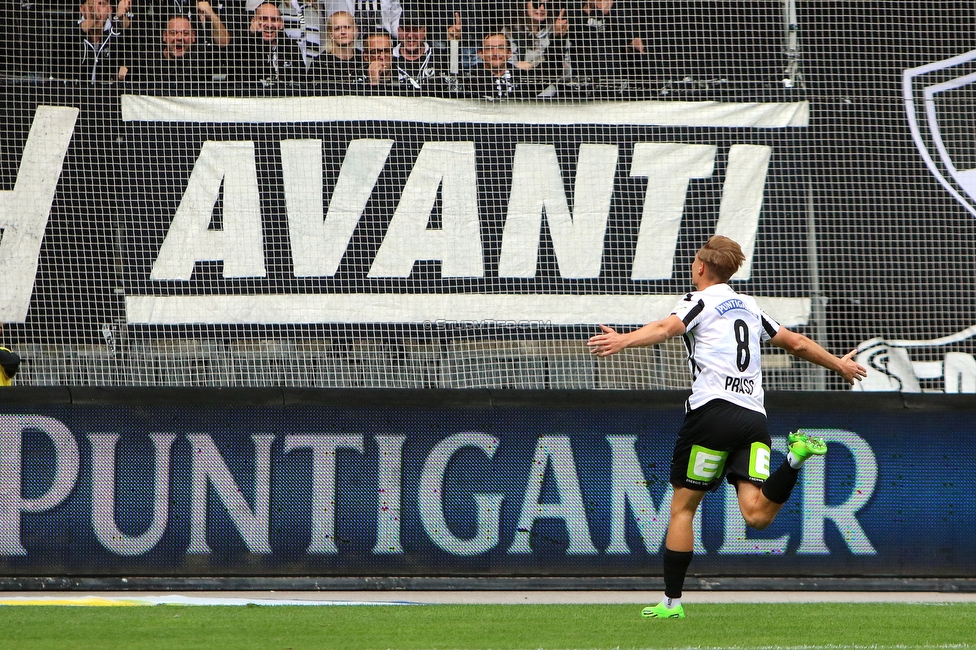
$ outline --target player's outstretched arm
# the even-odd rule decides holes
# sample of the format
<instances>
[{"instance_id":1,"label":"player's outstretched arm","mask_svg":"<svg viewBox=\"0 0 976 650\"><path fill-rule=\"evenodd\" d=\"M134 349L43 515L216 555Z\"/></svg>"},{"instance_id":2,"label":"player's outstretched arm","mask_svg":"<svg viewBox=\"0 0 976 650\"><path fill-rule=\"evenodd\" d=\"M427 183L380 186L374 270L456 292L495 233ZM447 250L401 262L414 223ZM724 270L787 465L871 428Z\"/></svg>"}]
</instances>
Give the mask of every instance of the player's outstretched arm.
<instances>
[{"instance_id":1,"label":"player's outstretched arm","mask_svg":"<svg viewBox=\"0 0 976 650\"><path fill-rule=\"evenodd\" d=\"M587 344L592 354L603 357L609 356L630 347L638 347L654 345L660 343L685 332L685 325L678 317L672 314L665 319L649 323L638 329L624 334L618 333L613 328L600 324L602 334L595 335L589 339Z\"/></svg>"},{"instance_id":2,"label":"player's outstretched arm","mask_svg":"<svg viewBox=\"0 0 976 650\"><path fill-rule=\"evenodd\" d=\"M780 327L779 332L769 340L775 345L782 348L791 354L836 372L850 384L854 384L855 380L862 380L866 375L866 369L855 361L853 357L859 350L854 349L842 357L837 357L826 350L813 340L801 334L792 331L784 327Z\"/></svg>"}]
</instances>

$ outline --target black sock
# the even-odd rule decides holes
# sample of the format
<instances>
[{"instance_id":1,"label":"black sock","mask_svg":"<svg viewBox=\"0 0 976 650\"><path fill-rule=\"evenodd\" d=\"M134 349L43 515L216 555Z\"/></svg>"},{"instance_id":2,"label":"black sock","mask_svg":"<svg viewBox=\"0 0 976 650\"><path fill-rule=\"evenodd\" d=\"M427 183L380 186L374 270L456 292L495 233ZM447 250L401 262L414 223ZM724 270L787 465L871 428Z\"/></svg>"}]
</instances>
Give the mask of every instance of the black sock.
<instances>
[{"instance_id":1,"label":"black sock","mask_svg":"<svg viewBox=\"0 0 976 650\"><path fill-rule=\"evenodd\" d=\"M668 598L681 598L685 577L693 556L693 551L684 552L674 551L665 547L663 555L665 594Z\"/></svg>"},{"instance_id":2,"label":"black sock","mask_svg":"<svg viewBox=\"0 0 976 650\"><path fill-rule=\"evenodd\" d=\"M799 470L790 466L788 462L784 461L784 463L775 471L770 476L765 482L762 487L762 493L771 501L775 503L782 504L788 500L799 476Z\"/></svg>"}]
</instances>

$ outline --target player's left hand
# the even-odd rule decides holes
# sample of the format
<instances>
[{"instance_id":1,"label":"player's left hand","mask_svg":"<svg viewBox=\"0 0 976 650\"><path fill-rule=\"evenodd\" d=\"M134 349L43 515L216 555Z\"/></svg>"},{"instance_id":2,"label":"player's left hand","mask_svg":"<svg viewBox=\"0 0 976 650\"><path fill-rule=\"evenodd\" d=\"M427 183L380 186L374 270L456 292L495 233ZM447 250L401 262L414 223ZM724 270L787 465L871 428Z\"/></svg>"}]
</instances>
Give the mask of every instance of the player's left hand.
<instances>
[{"instance_id":1,"label":"player's left hand","mask_svg":"<svg viewBox=\"0 0 976 650\"><path fill-rule=\"evenodd\" d=\"M621 351L625 347L622 335L617 332L612 328L601 324L600 327L603 332L590 338L587 343L591 353L601 357L606 357Z\"/></svg>"},{"instance_id":2,"label":"player's left hand","mask_svg":"<svg viewBox=\"0 0 976 650\"><path fill-rule=\"evenodd\" d=\"M849 384L853 385L855 380L860 381L866 377L866 369L857 362L852 359L858 353L858 349L855 348L840 359L840 364L841 368L838 372Z\"/></svg>"}]
</instances>

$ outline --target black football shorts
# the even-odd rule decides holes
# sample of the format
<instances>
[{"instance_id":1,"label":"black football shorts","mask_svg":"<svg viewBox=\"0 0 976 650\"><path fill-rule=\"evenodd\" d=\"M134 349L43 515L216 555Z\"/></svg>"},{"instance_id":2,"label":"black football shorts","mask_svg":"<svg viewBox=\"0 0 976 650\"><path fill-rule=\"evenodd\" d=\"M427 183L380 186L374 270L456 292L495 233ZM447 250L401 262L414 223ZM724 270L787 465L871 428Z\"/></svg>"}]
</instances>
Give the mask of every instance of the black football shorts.
<instances>
[{"instance_id":1,"label":"black football shorts","mask_svg":"<svg viewBox=\"0 0 976 650\"><path fill-rule=\"evenodd\" d=\"M732 485L741 480L747 480L761 487L769 475L771 437L768 433L766 416L762 413L745 408L720 399L715 399L687 413L676 442L669 477L673 486L703 491L716 490L725 476Z\"/></svg>"}]
</instances>

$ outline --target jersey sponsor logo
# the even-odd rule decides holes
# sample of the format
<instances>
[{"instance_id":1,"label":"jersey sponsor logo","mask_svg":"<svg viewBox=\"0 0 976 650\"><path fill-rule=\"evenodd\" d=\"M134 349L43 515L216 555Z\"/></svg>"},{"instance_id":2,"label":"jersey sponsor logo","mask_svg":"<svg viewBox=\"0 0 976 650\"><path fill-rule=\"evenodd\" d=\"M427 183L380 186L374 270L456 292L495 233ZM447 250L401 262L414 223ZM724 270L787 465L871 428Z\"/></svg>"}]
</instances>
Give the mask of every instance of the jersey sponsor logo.
<instances>
[{"instance_id":1,"label":"jersey sponsor logo","mask_svg":"<svg viewBox=\"0 0 976 650\"><path fill-rule=\"evenodd\" d=\"M746 307L742 300L736 298L734 299L729 299L715 307L716 311L721 315L723 315L729 311L734 310L746 310Z\"/></svg>"},{"instance_id":2,"label":"jersey sponsor logo","mask_svg":"<svg viewBox=\"0 0 976 650\"><path fill-rule=\"evenodd\" d=\"M976 60L976 50L950 58L903 71L903 92L909 126L915 143L929 170L946 190L976 217L976 172L970 161L958 157L958 152L970 152L976 149L976 134L953 126L966 123L971 117L970 87L976 80L976 73L972 73L972 62ZM942 133L952 131L952 146L947 146Z\"/></svg>"},{"instance_id":3,"label":"jersey sponsor logo","mask_svg":"<svg viewBox=\"0 0 976 650\"><path fill-rule=\"evenodd\" d=\"M729 452L716 451L697 445L693 445L690 454L687 477L692 480L702 482L709 482L720 476Z\"/></svg>"},{"instance_id":4,"label":"jersey sponsor logo","mask_svg":"<svg viewBox=\"0 0 976 650\"><path fill-rule=\"evenodd\" d=\"M730 376L725 378L724 389L727 391L747 395L752 395L755 387L755 380L753 379L742 377L732 377Z\"/></svg>"},{"instance_id":5,"label":"jersey sponsor logo","mask_svg":"<svg viewBox=\"0 0 976 650\"><path fill-rule=\"evenodd\" d=\"M769 446L760 442L755 442L751 445L750 454L749 472L750 477L763 480L768 479L770 472L770 465L771 451Z\"/></svg>"}]
</instances>

